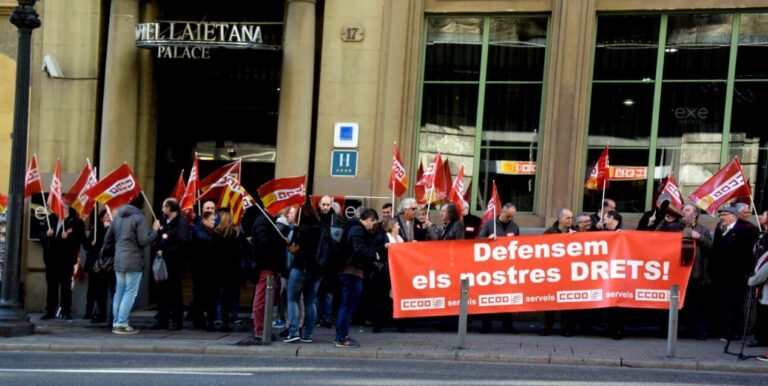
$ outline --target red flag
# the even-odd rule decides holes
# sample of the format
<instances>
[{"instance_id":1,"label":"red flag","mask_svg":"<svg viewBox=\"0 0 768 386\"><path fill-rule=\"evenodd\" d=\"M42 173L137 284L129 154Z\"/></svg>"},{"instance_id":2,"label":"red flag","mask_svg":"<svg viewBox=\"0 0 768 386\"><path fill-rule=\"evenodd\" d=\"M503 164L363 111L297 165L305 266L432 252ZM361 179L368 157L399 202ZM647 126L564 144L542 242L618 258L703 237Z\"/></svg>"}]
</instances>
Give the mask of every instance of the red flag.
<instances>
[{"instance_id":1,"label":"red flag","mask_svg":"<svg viewBox=\"0 0 768 386\"><path fill-rule=\"evenodd\" d=\"M467 186L465 191L464 192L463 197L464 201L469 202L470 202L471 198L471 194L472 180L470 180L468 185Z\"/></svg>"},{"instance_id":2,"label":"red flag","mask_svg":"<svg viewBox=\"0 0 768 386\"><path fill-rule=\"evenodd\" d=\"M606 145L597 162L590 168L590 172L585 184L585 189L590 190L602 190L605 182L610 178L610 171L608 150L608 146Z\"/></svg>"},{"instance_id":3,"label":"red flag","mask_svg":"<svg viewBox=\"0 0 768 386\"><path fill-rule=\"evenodd\" d=\"M463 182L464 172L464 165L462 164L459 169L457 176L453 184L449 195L448 196L448 200L452 202L456 205L458 212L463 219L463 199L465 187Z\"/></svg>"},{"instance_id":4,"label":"red flag","mask_svg":"<svg viewBox=\"0 0 768 386\"><path fill-rule=\"evenodd\" d=\"M425 190L424 186L417 183L415 186L415 192L417 204L421 205L426 204ZM423 170L423 166L420 162L417 172L417 181L421 180L424 172Z\"/></svg>"},{"instance_id":5,"label":"red flag","mask_svg":"<svg viewBox=\"0 0 768 386\"><path fill-rule=\"evenodd\" d=\"M194 204L197 199L198 189L199 184L198 159L197 153L196 152L193 162L193 164L184 193L180 201L180 206L183 211L188 212L192 212L194 208Z\"/></svg>"},{"instance_id":6,"label":"red flag","mask_svg":"<svg viewBox=\"0 0 768 386\"><path fill-rule=\"evenodd\" d=\"M710 178L692 193L688 197L694 204L711 215L715 216L719 207L728 201L733 198L746 197L751 197L751 191L746 178L736 155L732 160Z\"/></svg>"},{"instance_id":7,"label":"red flag","mask_svg":"<svg viewBox=\"0 0 768 386\"><path fill-rule=\"evenodd\" d=\"M2 193L0 193L0 213L6 212L5 211L8 205L8 196Z\"/></svg>"},{"instance_id":8,"label":"red flag","mask_svg":"<svg viewBox=\"0 0 768 386\"><path fill-rule=\"evenodd\" d=\"M675 181L671 173L667 178L665 183L662 188L662 194L667 194L670 198L670 204L674 205L676 208L681 209L683 204L683 197L677 186Z\"/></svg>"},{"instance_id":9,"label":"red flag","mask_svg":"<svg viewBox=\"0 0 768 386\"><path fill-rule=\"evenodd\" d=\"M428 189L434 188L435 181L438 173L442 173L443 170L442 162L439 151L433 159L429 164L427 170L423 172L422 176L418 179L417 185L421 185Z\"/></svg>"},{"instance_id":10,"label":"red flag","mask_svg":"<svg viewBox=\"0 0 768 386\"><path fill-rule=\"evenodd\" d=\"M394 145L393 150L393 165L388 186L390 190L394 190L395 195L398 197L405 193L409 186L409 181L406 175L404 167L398 151L397 145Z\"/></svg>"},{"instance_id":11,"label":"red flag","mask_svg":"<svg viewBox=\"0 0 768 386\"><path fill-rule=\"evenodd\" d=\"M142 191L140 186L133 174L129 165L125 163L114 170L85 192L86 194L94 200L110 207L114 209L125 204L129 203L137 197Z\"/></svg>"},{"instance_id":12,"label":"red flag","mask_svg":"<svg viewBox=\"0 0 768 386\"><path fill-rule=\"evenodd\" d=\"M50 187L47 203L50 211L54 213L61 222L66 216L66 209L62 197L61 180L60 161L57 159L53 176Z\"/></svg>"},{"instance_id":13,"label":"red flag","mask_svg":"<svg viewBox=\"0 0 768 386\"><path fill-rule=\"evenodd\" d=\"M436 185L435 189L441 193L437 194L443 199L447 198L451 191L453 183L452 176L452 172L448 161L447 159L443 161L443 171L436 176Z\"/></svg>"},{"instance_id":14,"label":"red flag","mask_svg":"<svg viewBox=\"0 0 768 386\"><path fill-rule=\"evenodd\" d=\"M337 202L342 209L343 210L346 198L344 195L333 195L332 197L331 195L333 202ZM310 201L311 205L315 208L319 208L319 202L323 196L324 195L311 195L310 197ZM342 214L336 213L340 215Z\"/></svg>"},{"instance_id":15,"label":"red flag","mask_svg":"<svg viewBox=\"0 0 768 386\"><path fill-rule=\"evenodd\" d=\"M77 193L77 195L70 205L79 215L81 219L83 219L90 215L95 205L94 199L86 194L86 193L91 187L97 183L96 172L90 165L89 161L87 165L89 173L86 176L85 182Z\"/></svg>"},{"instance_id":16,"label":"red flag","mask_svg":"<svg viewBox=\"0 0 768 386\"><path fill-rule=\"evenodd\" d=\"M180 203L186 191L186 186L183 177L184 171L182 168L176 185L171 193L170 197L175 199Z\"/></svg>"},{"instance_id":17,"label":"red flag","mask_svg":"<svg viewBox=\"0 0 768 386\"><path fill-rule=\"evenodd\" d=\"M239 225L245 211L247 209L254 205L254 200L250 195L240 184L233 175L227 175L225 178L225 182L226 186L223 193L220 198L217 207L222 208L230 208L234 224Z\"/></svg>"},{"instance_id":18,"label":"red flag","mask_svg":"<svg viewBox=\"0 0 768 386\"><path fill-rule=\"evenodd\" d=\"M25 187L24 198L30 197L32 194L39 193L43 191L43 187L38 167L36 155L33 155L28 168L26 172L25 179Z\"/></svg>"},{"instance_id":19,"label":"red flag","mask_svg":"<svg viewBox=\"0 0 768 386\"><path fill-rule=\"evenodd\" d=\"M199 182L199 189L205 192L211 191L210 192L211 197L218 198L226 187L226 176L231 175L239 182L241 173L241 160L236 160L217 169L201 180Z\"/></svg>"},{"instance_id":20,"label":"red flag","mask_svg":"<svg viewBox=\"0 0 768 386\"><path fill-rule=\"evenodd\" d=\"M306 195L305 184L306 176L297 176L272 180L260 186L257 190L265 210L274 216L283 208L293 205L302 205L306 200Z\"/></svg>"},{"instance_id":21,"label":"red flag","mask_svg":"<svg viewBox=\"0 0 768 386\"><path fill-rule=\"evenodd\" d=\"M64 202L70 205L78 198L78 196L83 189L87 182L91 173L92 169L89 161L87 161L73 185L70 188L66 193L62 195Z\"/></svg>"},{"instance_id":22,"label":"red flag","mask_svg":"<svg viewBox=\"0 0 768 386\"><path fill-rule=\"evenodd\" d=\"M492 191L491 196L487 203L487 207L485 213L482 218L480 228L482 228L483 224L488 221L495 221L494 213L497 217L501 209L501 204L495 183L495 179L492 183Z\"/></svg>"}]
</instances>

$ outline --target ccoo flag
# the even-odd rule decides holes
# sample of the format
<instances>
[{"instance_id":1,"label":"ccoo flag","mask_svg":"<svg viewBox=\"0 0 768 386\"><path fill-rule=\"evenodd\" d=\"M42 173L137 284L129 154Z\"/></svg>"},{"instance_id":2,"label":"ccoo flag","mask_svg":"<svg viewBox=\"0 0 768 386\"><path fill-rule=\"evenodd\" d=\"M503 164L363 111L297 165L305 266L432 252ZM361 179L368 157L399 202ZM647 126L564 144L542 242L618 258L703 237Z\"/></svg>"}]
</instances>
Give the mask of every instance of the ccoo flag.
<instances>
[{"instance_id":1,"label":"ccoo flag","mask_svg":"<svg viewBox=\"0 0 768 386\"><path fill-rule=\"evenodd\" d=\"M63 201L62 194L61 183L60 160L57 159L53 176L50 187L48 199L47 203L50 210L57 216L60 221L66 218L66 209Z\"/></svg>"},{"instance_id":2,"label":"ccoo flag","mask_svg":"<svg viewBox=\"0 0 768 386\"><path fill-rule=\"evenodd\" d=\"M488 221L495 221L494 215L498 215L501 209L501 204L496 187L495 180L492 183L492 193L490 199L488 200L487 207L485 213L482 218L480 228L482 228L483 224Z\"/></svg>"},{"instance_id":3,"label":"ccoo flag","mask_svg":"<svg viewBox=\"0 0 768 386\"><path fill-rule=\"evenodd\" d=\"M182 199L184 196L186 190L186 186L183 178L184 170L182 169L179 176L177 183L169 197L174 198L177 202L181 203Z\"/></svg>"},{"instance_id":4,"label":"ccoo flag","mask_svg":"<svg viewBox=\"0 0 768 386\"><path fill-rule=\"evenodd\" d=\"M465 165L461 164L456 178L453 183L453 185L447 199L455 204L459 214L459 216L463 218L463 199L465 188L463 181L464 173L464 166Z\"/></svg>"},{"instance_id":5,"label":"ccoo flag","mask_svg":"<svg viewBox=\"0 0 768 386\"><path fill-rule=\"evenodd\" d=\"M258 188L258 194L263 204L265 210L274 216L283 208L293 205L301 205L305 202L306 198L305 181L307 176L297 176L272 180L264 184Z\"/></svg>"},{"instance_id":6,"label":"ccoo flag","mask_svg":"<svg viewBox=\"0 0 768 386\"><path fill-rule=\"evenodd\" d=\"M683 205L683 197L676 184L676 182L671 174L669 174L662 188L662 194L667 194L670 198L670 203L676 207L676 208L681 209Z\"/></svg>"},{"instance_id":7,"label":"ccoo flag","mask_svg":"<svg viewBox=\"0 0 768 386\"><path fill-rule=\"evenodd\" d=\"M585 189L590 190L602 190L605 183L610 177L610 171L608 150L608 146L606 145L597 162L590 168L590 172L585 184Z\"/></svg>"},{"instance_id":8,"label":"ccoo flag","mask_svg":"<svg viewBox=\"0 0 768 386\"><path fill-rule=\"evenodd\" d=\"M39 193L43 191L42 181L40 175L38 167L36 155L33 155L28 168L25 175L25 185L24 198L30 197L32 194Z\"/></svg>"},{"instance_id":9,"label":"ccoo flag","mask_svg":"<svg viewBox=\"0 0 768 386\"><path fill-rule=\"evenodd\" d=\"M90 215L90 214L94 208L95 201L85 193L98 182L96 176L95 170L91 166L89 161L83 171L83 173L88 172L85 176L84 181L79 190L75 199L71 201L70 205L79 215L81 219L83 219ZM77 182L70 191L71 194L79 184L79 182ZM81 172L81 176L78 181L84 176Z\"/></svg>"},{"instance_id":10,"label":"ccoo flag","mask_svg":"<svg viewBox=\"0 0 768 386\"><path fill-rule=\"evenodd\" d=\"M195 201L197 200L197 196L199 183L198 157L196 152L193 162L193 165L191 169L189 178L185 190L179 203L182 210L189 213L193 211Z\"/></svg>"},{"instance_id":11,"label":"ccoo flag","mask_svg":"<svg viewBox=\"0 0 768 386\"><path fill-rule=\"evenodd\" d=\"M406 175L404 167L396 145L393 146L393 165L388 186L390 190L394 190L395 195L398 197L405 193L409 186L409 181Z\"/></svg>"},{"instance_id":12,"label":"ccoo flag","mask_svg":"<svg viewBox=\"0 0 768 386\"><path fill-rule=\"evenodd\" d=\"M134 176L129 165L126 163L117 168L90 188L86 193L90 197L94 200L110 207L113 209L128 203L135 199L142 192L138 182Z\"/></svg>"},{"instance_id":13,"label":"ccoo flag","mask_svg":"<svg viewBox=\"0 0 768 386\"><path fill-rule=\"evenodd\" d=\"M715 216L719 207L731 199L741 197L751 197L751 191L736 155L732 160L688 196L691 201L697 206L711 215Z\"/></svg>"}]
</instances>

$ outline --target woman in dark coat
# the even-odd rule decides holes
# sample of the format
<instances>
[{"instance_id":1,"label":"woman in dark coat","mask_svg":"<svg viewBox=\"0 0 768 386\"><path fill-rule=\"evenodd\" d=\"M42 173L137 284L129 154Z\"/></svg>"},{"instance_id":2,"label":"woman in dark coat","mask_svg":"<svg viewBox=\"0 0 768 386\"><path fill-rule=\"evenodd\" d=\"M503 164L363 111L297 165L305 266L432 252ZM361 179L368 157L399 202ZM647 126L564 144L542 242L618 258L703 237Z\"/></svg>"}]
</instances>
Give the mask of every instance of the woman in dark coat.
<instances>
[{"instance_id":1,"label":"woman in dark coat","mask_svg":"<svg viewBox=\"0 0 768 386\"><path fill-rule=\"evenodd\" d=\"M232 213L224 208L220 213L220 223L214 228L213 237L213 245L216 252L211 255L215 260L210 263L211 286L207 289L211 292L207 298L206 310L208 314L207 329L211 331L216 314L217 297L221 299L221 317L222 325L219 331L226 332L231 332L230 319L234 299L243 281L243 276L240 264L241 258L247 247L247 240L239 226L234 223Z\"/></svg>"}]
</instances>

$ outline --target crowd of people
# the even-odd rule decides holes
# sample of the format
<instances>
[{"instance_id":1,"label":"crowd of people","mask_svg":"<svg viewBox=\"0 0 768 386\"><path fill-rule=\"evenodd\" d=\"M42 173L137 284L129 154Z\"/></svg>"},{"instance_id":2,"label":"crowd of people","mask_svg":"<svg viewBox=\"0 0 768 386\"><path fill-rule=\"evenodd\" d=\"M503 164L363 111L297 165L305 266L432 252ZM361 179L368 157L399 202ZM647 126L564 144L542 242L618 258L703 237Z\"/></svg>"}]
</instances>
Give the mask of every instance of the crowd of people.
<instances>
[{"instance_id":1,"label":"crowd of people","mask_svg":"<svg viewBox=\"0 0 768 386\"><path fill-rule=\"evenodd\" d=\"M163 201L162 218L149 225L142 211L141 198L110 213L101 210L89 232L73 210L60 226L54 215L51 229L43 235L47 290L45 319L57 317L71 319L71 277L82 245L85 255L83 266L88 274L86 317L97 323L110 322L114 334L134 334L140 332L130 325L129 317L146 262L160 258L165 262L168 277L153 286L158 311L153 329L183 329L185 320L191 320L193 328L230 331L239 311L241 287L250 279L255 285L252 307L253 333L249 343L261 344L265 328L265 310L270 313L274 305L265 303L268 278L276 277L277 327L283 328L282 341L311 343L316 326L334 327L336 347L358 347L359 343L350 337L350 324L354 317L371 326L374 333L391 326L402 332L419 320L391 320L393 308L387 251L392 244L433 240L489 239L520 235L515 204L505 203L492 221L484 222L465 208L461 214L452 202L439 207L441 224L432 224L425 209L412 198L402 199L396 209L386 203L380 213L371 208L357 208L354 218L345 219L338 204L329 196L323 196L316 208L309 204L284 209L275 217L265 212L257 217L249 233L236 224L229 210L216 207L213 201L204 203L201 213L190 221L173 198ZM768 225L768 211L762 213L757 227L748 220L751 206L740 203L718 209L719 222L713 232L699 222L699 208L688 203L678 210L663 210L663 194L654 209L642 215L637 230L681 232L685 240L695 241L696 249L691 259L692 271L681 316L683 332L699 340L712 336L735 341L743 338L745 299L751 287L768 290L768 239L763 231ZM666 327L665 311L644 311L612 308L605 310L545 312L539 335L553 334L559 316L559 332L566 336L604 331L615 340L624 337L625 321L641 312L657 322L661 333ZM627 230L613 200L606 198L597 213L574 213L565 207L558 210L553 224L544 230L544 234ZM762 291L757 308L758 320L750 346L768 346L768 291ZM501 321L503 332L516 333L514 314L478 315L483 333L492 331L492 321ZM190 266L193 286L189 307L185 307L181 281L186 266ZM442 318L439 325L451 328L456 318ZM111 314L107 310L108 292L113 296Z\"/></svg>"}]
</instances>

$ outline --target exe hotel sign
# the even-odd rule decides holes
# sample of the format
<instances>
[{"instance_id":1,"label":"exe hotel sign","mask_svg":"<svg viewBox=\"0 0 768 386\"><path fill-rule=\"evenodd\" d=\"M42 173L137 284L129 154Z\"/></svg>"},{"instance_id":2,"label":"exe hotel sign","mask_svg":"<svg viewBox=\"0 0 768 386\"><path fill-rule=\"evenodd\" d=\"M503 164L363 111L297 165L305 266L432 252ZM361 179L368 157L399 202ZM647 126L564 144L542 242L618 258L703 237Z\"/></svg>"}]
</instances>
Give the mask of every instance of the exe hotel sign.
<instances>
[{"instance_id":1,"label":"exe hotel sign","mask_svg":"<svg viewBox=\"0 0 768 386\"><path fill-rule=\"evenodd\" d=\"M263 44L261 25L253 23L205 22L161 21L147 23L140 23L135 26L135 32L136 46L140 48L157 49L156 58L179 59L210 59L211 48L279 50L280 46Z\"/></svg>"}]
</instances>

